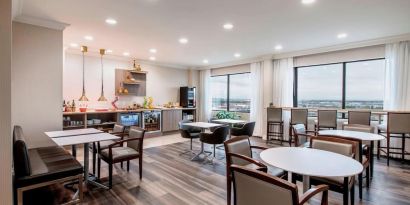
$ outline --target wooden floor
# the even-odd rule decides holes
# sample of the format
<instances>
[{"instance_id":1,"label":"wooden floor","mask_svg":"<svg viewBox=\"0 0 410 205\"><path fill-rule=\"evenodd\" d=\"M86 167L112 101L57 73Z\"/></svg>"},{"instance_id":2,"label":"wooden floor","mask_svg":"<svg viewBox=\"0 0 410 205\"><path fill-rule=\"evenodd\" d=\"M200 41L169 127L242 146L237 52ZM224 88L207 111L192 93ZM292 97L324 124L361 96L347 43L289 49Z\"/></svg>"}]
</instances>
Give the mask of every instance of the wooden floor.
<instances>
[{"instance_id":1,"label":"wooden floor","mask_svg":"<svg viewBox=\"0 0 410 205\"><path fill-rule=\"evenodd\" d=\"M143 176L142 182L138 180L138 160L132 161L130 173L125 169L121 169L119 163L114 167L113 189L109 190L93 189L85 194L85 204L119 205L124 204L165 205L178 205L191 204L195 205L206 204L211 204L215 205L226 204L226 190L225 167L224 160L216 161L213 165L199 162L190 161L190 157L186 155L180 156L180 153L189 148L189 142L181 142L173 144L144 149ZM410 165L394 161L387 167L384 159L376 160L374 177L368 190L364 187L363 200L358 200L358 190L356 187L356 204L371 205L378 204L383 205L410 204ZM329 204L342 204L342 195L334 192L330 192L329 199ZM103 162L102 175L102 181L107 183L107 166ZM265 145L260 138L253 138L252 143ZM223 149L217 152L217 158L222 158L224 154ZM195 142L195 149L199 150L199 142ZM309 204L318 204L318 200L312 200ZM299 189L301 189L302 184L298 182Z\"/></svg>"}]
</instances>

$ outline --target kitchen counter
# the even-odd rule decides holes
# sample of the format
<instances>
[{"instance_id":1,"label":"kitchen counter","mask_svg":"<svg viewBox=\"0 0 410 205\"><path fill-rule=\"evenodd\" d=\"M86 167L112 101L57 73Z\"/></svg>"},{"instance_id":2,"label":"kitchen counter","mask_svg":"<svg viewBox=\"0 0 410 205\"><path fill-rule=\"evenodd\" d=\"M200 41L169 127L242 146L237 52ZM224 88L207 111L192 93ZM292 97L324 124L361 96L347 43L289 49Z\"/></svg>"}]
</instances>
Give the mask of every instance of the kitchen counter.
<instances>
[{"instance_id":1,"label":"kitchen counter","mask_svg":"<svg viewBox=\"0 0 410 205\"><path fill-rule=\"evenodd\" d=\"M63 112L63 115L73 115L90 114L101 114L108 113L120 113L139 112L156 110L192 110L196 110L196 108L181 108L183 107L170 108L160 107L162 108L144 109L144 108L132 110L115 110L101 111L89 110L91 111L81 112L78 111L74 112Z\"/></svg>"}]
</instances>

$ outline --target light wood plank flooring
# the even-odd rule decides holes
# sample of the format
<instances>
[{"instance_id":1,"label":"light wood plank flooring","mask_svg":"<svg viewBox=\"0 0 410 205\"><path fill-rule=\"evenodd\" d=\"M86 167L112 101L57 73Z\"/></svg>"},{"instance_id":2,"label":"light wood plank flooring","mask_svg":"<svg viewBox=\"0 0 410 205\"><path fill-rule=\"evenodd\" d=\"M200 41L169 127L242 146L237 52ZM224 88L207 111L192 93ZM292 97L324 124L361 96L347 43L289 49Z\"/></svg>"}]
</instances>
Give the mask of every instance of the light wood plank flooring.
<instances>
[{"instance_id":1,"label":"light wood plank flooring","mask_svg":"<svg viewBox=\"0 0 410 205\"><path fill-rule=\"evenodd\" d=\"M142 181L139 181L138 174L138 164L137 160L131 162L130 172L120 168L120 163L114 167L113 190L91 189L85 196L86 204L118 205L125 204L164 205L179 205L190 204L194 205L207 204L219 205L220 204L226 204L226 190L225 165L224 160L216 161L213 165L190 160L190 156L185 155L181 156L179 154L189 148L189 141L156 147L152 147L144 149L143 177ZM372 204L389 205L410 204L410 165L394 161L389 167L386 166L385 159L376 160L374 177L371 183L370 189L364 188L363 200L358 200L358 190L356 187L356 204L368 205ZM329 204L342 204L342 195L330 191ZM107 165L103 163L102 172L102 181L107 183L108 177ZM266 145L260 138L252 138L254 144ZM224 150L217 150L217 158L222 158L224 154ZM194 142L195 150L199 149L199 142ZM312 200L309 204L318 204L318 200ZM298 183L300 190L302 184ZM80 149L78 153L83 152Z\"/></svg>"}]
</instances>

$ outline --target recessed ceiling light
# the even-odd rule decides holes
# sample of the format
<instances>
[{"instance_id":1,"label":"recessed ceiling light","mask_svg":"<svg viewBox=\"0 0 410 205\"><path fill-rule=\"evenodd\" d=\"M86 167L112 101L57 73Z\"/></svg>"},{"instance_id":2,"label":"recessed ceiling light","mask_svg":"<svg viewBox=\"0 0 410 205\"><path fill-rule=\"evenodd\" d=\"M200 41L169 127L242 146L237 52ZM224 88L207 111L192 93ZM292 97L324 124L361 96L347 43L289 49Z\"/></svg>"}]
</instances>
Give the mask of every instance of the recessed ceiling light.
<instances>
[{"instance_id":1,"label":"recessed ceiling light","mask_svg":"<svg viewBox=\"0 0 410 205\"><path fill-rule=\"evenodd\" d=\"M114 52L110 49L107 49L106 52L107 53L111 53Z\"/></svg>"},{"instance_id":2,"label":"recessed ceiling light","mask_svg":"<svg viewBox=\"0 0 410 205\"><path fill-rule=\"evenodd\" d=\"M113 25L117 24L117 21L116 20L111 18L108 18L104 21L108 24Z\"/></svg>"},{"instance_id":3,"label":"recessed ceiling light","mask_svg":"<svg viewBox=\"0 0 410 205\"><path fill-rule=\"evenodd\" d=\"M223 27L225 30L229 30L233 29L234 25L233 27L233 24L229 23L227 23L223 25Z\"/></svg>"},{"instance_id":4,"label":"recessed ceiling light","mask_svg":"<svg viewBox=\"0 0 410 205\"><path fill-rule=\"evenodd\" d=\"M154 48L153 48L149 50L151 53L156 53L158 51Z\"/></svg>"},{"instance_id":5,"label":"recessed ceiling light","mask_svg":"<svg viewBox=\"0 0 410 205\"><path fill-rule=\"evenodd\" d=\"M337 35L338 40L339 39L342 39L347 37L347 34L345 33L341 33Z\"/></svg>"},{"instance_id":6,"label":"recessed ceiling light","mask_svg":"<svg viewBox=\"0 0 410 205\"><path fill-rule=\"evenodd\" d=\"M302 0L302 4L311 4L315 2L317 0Z\"/></svg>"},{"instance_id":7,"label":"recessed ceiling light","mask_svg":"<svg viewBox=\"0 0 410 205\"><path fill-rule=\"evenodd\" d=\"M234 57L238 58L242 55L240 53L236 53L235 52Z\"/></svg>"},{"instance_id":8,"label":"recessed ceiling light","mask_svg":"<svg viewBox=\"0 0 410 205\"><path fill-rule=\"evenodd\" d=\"M188 39L186 38L180 38L179 41L181 44L187 44L188 43Z\"/></svg>"},{"instance_id":9,"label":"recessed ceiling light","mask_svg":"<svg viewBox=\"0 0 410 205\"><path fill-rule=\"evenodd\" d=\"M275 48L275 50L282 50L283 48L283 46L281 45L276 45Z\"/></svg>"},{"instance_id":10,"label":"recessed ceiling light","mask_svg":"<svg viewBox=\"0 0 410 205\"><path fill-rule=\"evenodd\" d=\"M205 64L207 64L209 61L206 59L205 58L202 62Z\"/></svg>"},{"instance_id":11,"label":"recessed ceiling light","mask_svg":"<svg viewBox=\"0 0 410 205\"><path fill-rule=\"evenodd\" d=\"M129 56L131 54L128 52L123 52L124 57L125 56Z\"/></svg>"},{"instance_id":12,"label":"recessed ceiling light","mask_svg":"<svg viewBox=\"0 0 410 205\"><path fill-rule=\"evenodd\" d=\"M149 58L151 61L155 61L157 59L153 56L152 56Z\"/></svg>"},{"instance_id":13,"label":"recessed ceiling light","mask_svg":"<svg viewBox=\"0 0 410 205\"><path fill-rule=\"evenodd\" d=\"M88 35L83 37L85 38L83 39L90 41L92 41L94 39L93 36Z\"/></svg>"},{"instance_id":14,"label":"recessed ceiling light","mask_svg":"<svg viewBox=\"0 0 410 205\"><path fill-rule=\"evenodd\" d=\"M76 43L71 43L70 46L76 48L74 47L78 47L78 44Z\"/></svg>"}]
</instances>

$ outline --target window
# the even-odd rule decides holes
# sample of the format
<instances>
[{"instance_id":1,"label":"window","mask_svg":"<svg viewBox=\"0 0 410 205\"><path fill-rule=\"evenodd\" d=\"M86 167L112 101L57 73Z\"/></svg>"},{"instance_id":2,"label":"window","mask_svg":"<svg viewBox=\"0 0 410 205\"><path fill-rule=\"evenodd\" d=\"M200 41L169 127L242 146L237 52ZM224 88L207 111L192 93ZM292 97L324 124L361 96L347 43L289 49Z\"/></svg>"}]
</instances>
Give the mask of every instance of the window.
<instances>
[{"instance_id":1,"label":"window","mask_svg":"<svg viewBox=\"0 0 410 205\"><path fill-rule=\"evenodd\" d=\"M250 111L251 86L250 73L242 73L238 74L233 74L218 76L213 76L211 81L212 97L212 109L217 111L221 110L225 110L235 112L244 112L249 113Z\"/></svg>"},{"instance_id":2,"label":"window","mask_svg":"<svg viewBox=\"0 0 410 205\"><path fill-rule=\"evenodd\" d=\"M227 105L228 99L228 76L216 76L211 78L212 101L212 109L215 110L227 110L228 104Z\"/></svg>"},{"instance_id":3,"label":"window","mask_svg":"<svg viewBox=\"0 0 410 205\"><path fill-rule=\"evenodd\" d=\"M295 80L294 105L298 107L317 108L369 109L383 109L384 82L385 70L385 59L376 59L370 60L338 63L334 64L311 66L301 67L295 68Z\"/></svg>"},{"instance_id":4,"label":"window","mask_svg":"<svg viewBox=\"0 0 410 205\"><path fill-rule=\"evenodd\" d=\"M384 84L385 60L374 60L370 61L364 61L360 62L346 63L346 101L345 108L350 109L371 109L382 110L383 108Z\"/></svg>"},{"instance_id":5,"label":"window","mask_svg":"<svg viewBox=\"0 0 410 205\"><path fill-rule=\"evenodd\" d=\"M342 64L332 64L330 65L316 66L302 67L297 70L297 78L298 76L297 89L298 93L297 100L297 107L317 108L319 107L324 108L342 108L342 97L343 75L343 70Z\"/></svg>"}]
</instances>

